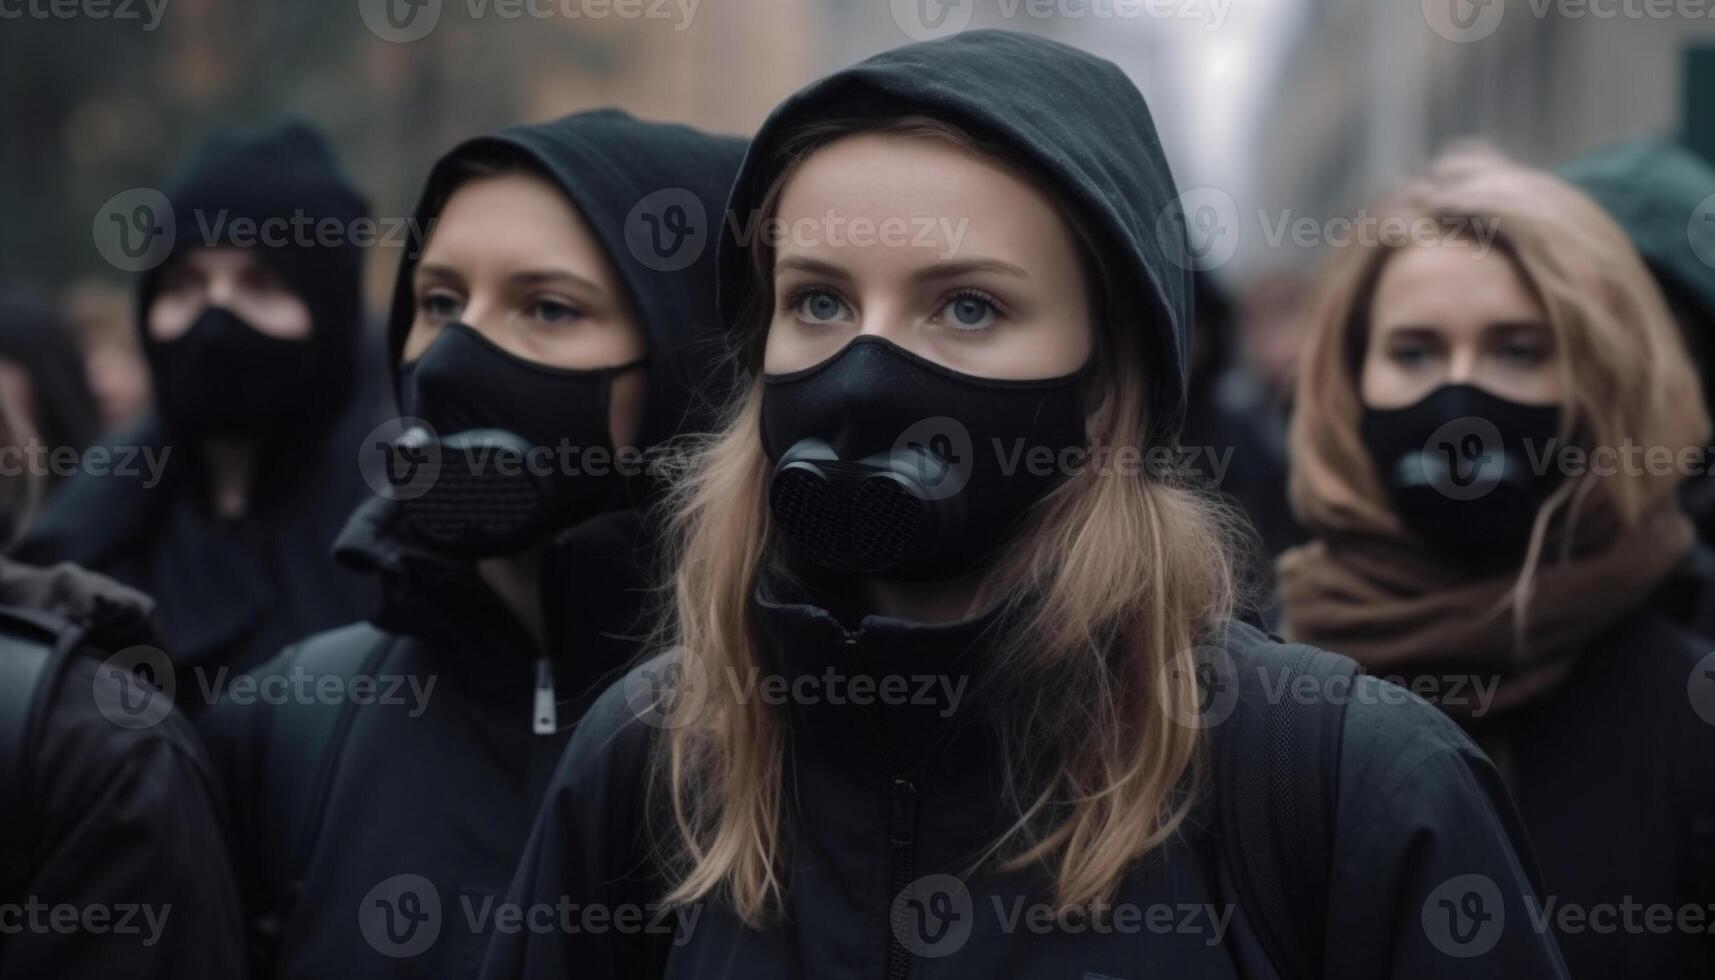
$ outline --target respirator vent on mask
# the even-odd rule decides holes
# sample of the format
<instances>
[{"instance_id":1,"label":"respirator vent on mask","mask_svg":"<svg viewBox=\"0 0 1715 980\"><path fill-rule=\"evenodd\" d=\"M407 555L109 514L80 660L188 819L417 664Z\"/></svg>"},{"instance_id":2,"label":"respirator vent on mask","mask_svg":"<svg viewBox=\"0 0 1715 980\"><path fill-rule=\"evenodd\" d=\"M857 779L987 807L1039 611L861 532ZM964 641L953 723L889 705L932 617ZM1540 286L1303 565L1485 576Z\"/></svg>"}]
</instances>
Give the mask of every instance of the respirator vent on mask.
<instances>
[{"instance_id":1,"label":"respirator vent on mask","mask_svg":"<svg viewBox=\"0 0 1715 980\"><path fill-rule=\"evenodd\" d=\"M791 448L777 465L770 487L770 507L777 525L802 557L821 568L859 575L882 575L910 561L933 536L934 521L929 501L897 463L886 456L854 463L837 460L825 443L810 438Z\"/></svg>"},{"instance_id":2,"label":"respirator vent on mask","mask_svg":"<svg viewBox=\"0 0 1715 980\"><path fill-rule=\"evenodd\" d=\"M432 490L402 501L412 528L424 541L449 553L482 558L524 549L538 536L540 514L548 505L549 488L542 476L532 472L528 456L530 445L511 433L498 430L474 430L445 439L431 449L439 457Z\"/></svg>"}]
</instances>

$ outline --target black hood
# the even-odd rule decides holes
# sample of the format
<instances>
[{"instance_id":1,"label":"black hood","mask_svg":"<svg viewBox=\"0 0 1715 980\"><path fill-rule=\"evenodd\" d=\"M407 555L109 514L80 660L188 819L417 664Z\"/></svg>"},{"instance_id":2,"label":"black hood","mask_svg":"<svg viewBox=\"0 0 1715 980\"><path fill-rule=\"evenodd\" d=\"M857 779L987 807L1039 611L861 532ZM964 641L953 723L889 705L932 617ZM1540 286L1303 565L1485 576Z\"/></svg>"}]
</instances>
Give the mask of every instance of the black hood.
<instances>
[{"instance_id":1,"label":"black hood","mask_svg":"<svg viewBox=\"0 0 1715 980\"><path fill-rule=\"evenodd\" d=\"M1190 348L1191 284L1177 190L1144 99L1129 78L1111 62L1036 36L999 31L977 31L890 50L802 89L778 107L755 137L728 204L732 219L745 228L782 168L778 144L801 126L828 119L925 115L946 121L1017 151L1057 189L1095 236L1108 276L1106 292L1135 302L1105 302L1106 316L1135 322L1110 324L1144 332L1152 389L1152 431L1158 439L1176 434L1183 409ZM722 320L737 327L752 300L748 253L722 237L720 261ZM760 370L763 334L749 330L736 341L750 370Z\"/></svg>"},{"instance_id":2,"label":"black hood","mask_svg":"<svg viewBox=\"0 0 1715 980\"><path fill-rule=\"evenodd\" d=\"M464 142L435 163L416 209L415 238L400 266L388 324L388 349L395 382L413 311L412 278L424 244L420 231L430 228L452 191L458 165L471 160L521 159L555 182L592 228L626 288L648 334L650 387L639 447L654 446L678 433L705 430L725 390L719 379L720 340L714 305L714 245L723 203L744 152L743 139L706 134L684 126L638 120L623 111L609 109L574 114L550 122L522 125ZM677 206L701 242L686 237L684 248L663 261L651 256L645 214L657 215Z\"/></svg>"},{"instance_id":3,"label":"black hood","mask_svg":"<svg viewBox=\"0 0 1715 980\"><path fill-rule=\"evenodd\" d=\"M49 305L29 298L0 295L0 359L12 360L24 368L32 381L36 424L41 441L49 447L70 447L81 452L100 434L101 419L84 370L83 357L71 328Z\"/></svg>"},{"instance_id":4,"label":"black hood","mask_svg":"<svg viewBox=\"0 0 1715 980\"><path fill-rule=\"evenodd\" d=\"M166 190L175 223L174 245L166 260L143 276L138 290L138 321L146 353L153 348L146 330L147 314L165 271L175 259L193 247L237 244L254 247L309 309L313 323L310 341L320 388L303 403L305 415L293 428L308 435L319 432L345 409L356 387L363 325L361 285L363 256L355 226L369 208L362 194L342 173L327 142L317 130L297 121L261 127L216 130L185 162ZM267 239L252 242L263 228L272 229Z\"/></svg>"}]
</instances>

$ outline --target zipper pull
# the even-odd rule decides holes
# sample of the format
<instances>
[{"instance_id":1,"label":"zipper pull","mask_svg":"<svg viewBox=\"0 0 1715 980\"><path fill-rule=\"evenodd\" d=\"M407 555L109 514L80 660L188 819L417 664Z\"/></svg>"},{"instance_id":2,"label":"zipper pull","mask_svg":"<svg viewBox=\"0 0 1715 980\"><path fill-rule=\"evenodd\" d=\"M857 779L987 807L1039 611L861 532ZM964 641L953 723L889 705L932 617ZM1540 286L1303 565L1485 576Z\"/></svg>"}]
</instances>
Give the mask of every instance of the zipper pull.
<instances>
[{"instance_id":1,"label":"zipper pull","mask_svg":"<svg viewBox=\"0 0 1715 980\"><path fill-rule=\"evenodd\" d=\"M554 735L558 729L553 666L549 658L545 655L539 657L537 662L533 717L533 733L539 735Z\"/></svg>"}]
</instances>

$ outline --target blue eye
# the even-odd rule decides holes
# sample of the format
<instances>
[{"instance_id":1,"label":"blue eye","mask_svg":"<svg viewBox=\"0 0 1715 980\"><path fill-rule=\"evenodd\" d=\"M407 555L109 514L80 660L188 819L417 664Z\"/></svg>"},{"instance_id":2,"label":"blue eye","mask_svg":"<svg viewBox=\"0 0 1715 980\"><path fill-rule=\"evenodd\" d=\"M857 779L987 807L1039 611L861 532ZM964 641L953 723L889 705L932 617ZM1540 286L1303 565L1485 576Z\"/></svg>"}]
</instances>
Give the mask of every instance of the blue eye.
<instances>
[{"instance_id":1,"label":"blue eye","mask_svg":"<svg viewBox=\"0 0 1715 980\"><path fill-rule=\"evenodd\" d=\"M819 289L811 289L799 293L794 299L792 305L793 312L802 320L808 323L819 324L838 322L847 311L846 305L839 297L828 291Z\"/></svg>"},{"instance_id":2,"label":"blue eye","mask_svg":"<svg viewBox=\"0 0 1715 980\"><path fill-rule=\"evenodd\" d=\"M956 295L947 302L940 311L942 319L949 325L959 330L975 331L989 328L998 320L999 312L994 301L981 293L967 291Z\"/></svg>"},{"instance_id":3,"label":"blue eye","mask_svg":"<svg viewBox=\"0 0 1715 980\"><path fill-rule=\"evenodd\" d=\"M462 302L455 296L442 292L435 292L424 295L419 301L419 308L423 315L432 320L448 320L456 318L462 310Z\"/></svg>"},{"instance_id":4,"label":"blue eye","mask_svg":"<svg viewBox=\"0 0 1715 980\"><path fill-rule=\"evenodd\" d=\"M549 299L543 299L532 304L529 311L534 318L544 323L557 326L567 324L580 319L583 315L581 310L569 304Z\"/></svg>"}]
</instances>

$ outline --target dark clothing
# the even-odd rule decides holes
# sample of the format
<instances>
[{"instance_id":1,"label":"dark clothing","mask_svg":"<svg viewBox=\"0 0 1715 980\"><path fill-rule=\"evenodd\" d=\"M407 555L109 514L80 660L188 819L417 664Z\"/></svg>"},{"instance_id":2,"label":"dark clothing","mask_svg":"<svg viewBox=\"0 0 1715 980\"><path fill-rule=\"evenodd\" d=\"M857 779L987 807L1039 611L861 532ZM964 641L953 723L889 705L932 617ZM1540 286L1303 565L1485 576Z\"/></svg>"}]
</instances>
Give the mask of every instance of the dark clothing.
<instances>
[{"instance_id":1,"label":"dark clothing","mask_svg":"<svg viewBox=\"0 0 1715 980\"><path fill-rule=\"evenodd\" d=\"M1470 731L1496 762L1513 793L1542 868L1542 913L1549 916L1573 977L1681 978L1715 976L1715 787L1715 697L1702 698L1710 716L1700 718L1694 706L1715 681L1696 675L1710 645L1645 612L1596 643L1556 690L1527 705L1471 724ZM1695 924L1687 928L1681 914L1695 914Z\"/></svg>"},{"instance_id":2,"label":"dark clothing","mask_svg":"<svg viewBox=\"0 0 1715 980\"><path fill-rule=\"evenodd\" d=\"M386 701L343 708L350 717L319 815L323 825L303 865L301 889L283 924L275 976L466 977L474 974L487 939L484 924L467 917L501 898L569 730L599 686L632 657L643 588L640 524L632 512L618 512L586 522L563 535L544 559L543 588L557 725L551 734L532 733L541 649L467 563L454 563L413 547L397 535L401 514L396 504L377 501L357 513L339 547L342 561L367 568L386 583L386 598L373 623L356 624L306 639L318 660L367 664ZM235 845L247 910L253 918L269 913L281 898L266 868L291 843L269 818L277 800L270 735L316 705L266 703L235 688L202 722L204 737L234 801ZM414 957L388 957L366 938L360 920L369 890L406 873L424 875L438 892L442 919L433 949ZM256 672L258 678L289 677L306 650L292 647Z\"/></svg>"},{"instance_id":3,"label":"dark clothing","mask_svg":"<svg viewBox=\"0 0 1715 980\"><path fill-rule=\"evenodd\" d=\"M30 411L39 438L46 447L68 447L80 452L98 437L101 427L98 407L85 372L82 353L70 326L47 304L9 295L0 295L0 359L13 361L30 376L33 400Z\"/></svg>"},{"instance_id":4,"label":"dark clothing","mask_svg":"<svg viewBox=\"0 0 1715 980\"><path fill-rule=\"evenodd\" d=\"M468 977L474 974L493 924L492 907L502 897L571 727L603 684L636 658L653 564L653 533L638 512L623 506L579 520L545 543L539 585L546 636L538 643L478 574L473 564L435 552L414 532L403 503L378 500L354 514L338 549L341 562L380 579L385 599L370 621L310 638L258 671L264 677L286 674L303 658L366 669L422 693L411 704L352 707L321 799L310 816L321 825L301 866L288 867L285 882L269 870L294 843L296 828L277 827L278 786L303 774L269 771L281 756L270 738L326 711L321 705L290 702L273 706L226 697L202 728L238 806L236 838L248 911L254 921L283 915L271 976ZM678 206L703 212L707 236L745 144L603 110L510 130L461 145L435 166L419 208L417 228L431 228L466 159L535 168L559 183L608 252L648 333L650 382L642 448L650 448L697 423L695 386L710 379L713 250L651 265L626 240L639 204L655 193L676 189ZM382 894L406 874L418 875L413 906L431 892L440 904L439 933L421 950L404 957L389 937L417 933L392 929L396 895ZM389 335L395 370L414 307L412 250L401 267Z\"/></svg>"},{"instance_id":5,"label":"dark clothing","mask_svg":"<svg viewBox=\"0 0 1715 980\"><path fill-rule=\"evenodd\" d=\"M774 665L791 684L836 674L850 679L933 678L933 696L883 708L854 699L796 698L783 712L787 728L786 907L777 924L760 931L743 926L720 900L698 902L661 919L671 928L597 934L563 926L497 935L483 977L682 978L1064 977L1275 977L1237 899L1233 879L1245 870L1224 866L1220 827L1206 810L1127 874L1114 901L1114 929L1096 931L1041 923L1047 897L1041 871L968 870L1010 821L1000 796L995 731L1014 715L989 697L983 673L995 619L928 627L872 615L850 630L815 606L758 599L757 612ZM1525 902L1533 888L1508 836L1517 829L1492 767L1456 728L1427 705L1376 679L1361 678L1346 716L1335 817L1325 971L1335 977L1561 976L1552 942L1529 928ZM568 900L574 907L653 908L663 895L658 850L664 815L645 806L656 729L628 704L627 696L646 688L652 664L608 690L581 725L562 761L510 897L526 911ZM1425 927L1426 905L1442 884L1467 873L1488 876L1506 917L1490 948L1468 959L1447 954ZM969 900L958 899L952 939L914 932L928 917L903 926L921 954L897 963L895 899L908 883L938 874L959 878ZM1267 666L1277 646L1254 630L1233 624L1228 645L1236 663ZM1137 909L1128 931L1118 910Z\"/></svg>"},{"instance_id":6,"label":"dark clothing","mask_svg":"<svg viewBox=\"0 0 1715 980\"><path fill-rule=\"evenodd\" d=\"M194 717L207 707L222 682L261 663L304 634L361 618L375 606L375 587L369 579L334 565L330 551L347 516L368 494L357 464L362 439L380 417L380 406L373 402L350 411L313 456L271 460L258 474L249 511L241 518L227 520L214 514L204 492L206 481L194 446L172 444L153 418L104 443L114 448L112 475L85 471L70 480L33 525L16 551L26 561L68 560L96 569L154 596L164 639L181 676L179 706ZM152 472L150 460L162 462L161 474Z\"/></svg>"},{"instance_id":7,"label":"dark clothing","mask_svg":"<svg viewBox=\"0 0 1715 980\"><path fill-rule=\"evenodd\" d=\"M133 713L122 707L163 695L148 690L128 671L107 668L102 660L120 648L149 641L147 600L70 565L41 570L0 562L0 602L53 613L84 630L84 642L41 679L35 698L43 711L26 770L32 774L26 799L18 800L13 787L0 786L0 804L13 819L21 808L36 831L26 857L28 878L21 895L0 895L0 927L0 977L205 978L227 980L242 971L243 931L221 831L215 787L194 734L182 717L170 712L149 726L129 727L114 722ZM52 926L74 908L79 927Z\"/></svg>"}]
</instances>

